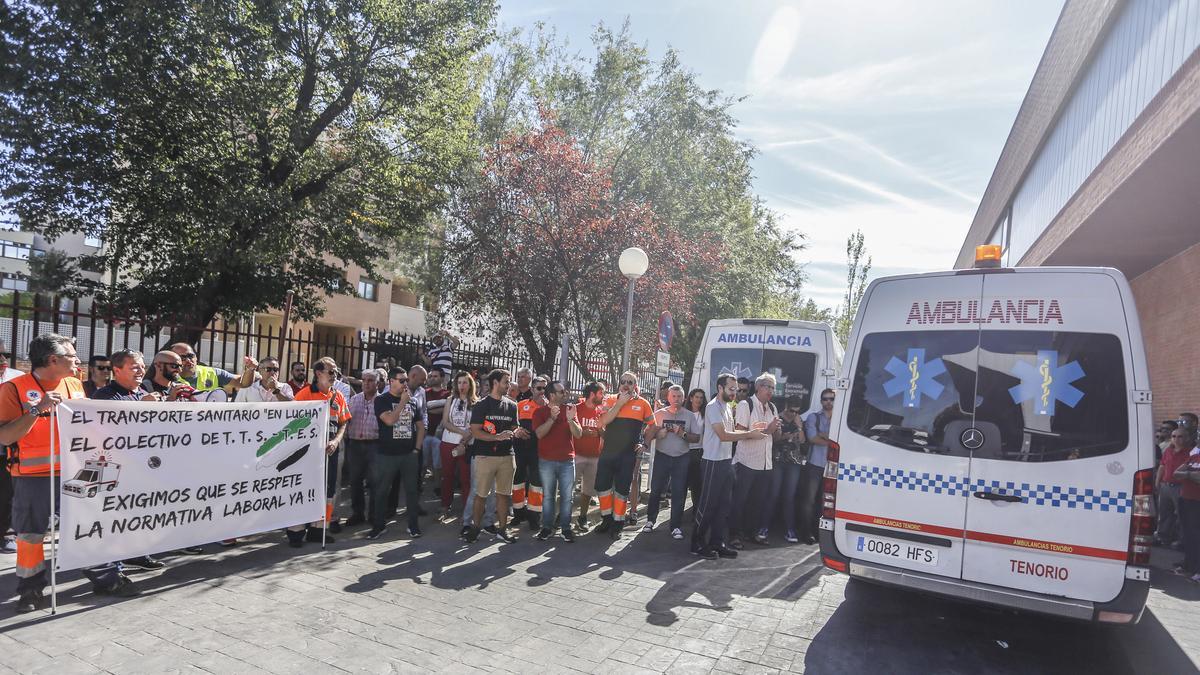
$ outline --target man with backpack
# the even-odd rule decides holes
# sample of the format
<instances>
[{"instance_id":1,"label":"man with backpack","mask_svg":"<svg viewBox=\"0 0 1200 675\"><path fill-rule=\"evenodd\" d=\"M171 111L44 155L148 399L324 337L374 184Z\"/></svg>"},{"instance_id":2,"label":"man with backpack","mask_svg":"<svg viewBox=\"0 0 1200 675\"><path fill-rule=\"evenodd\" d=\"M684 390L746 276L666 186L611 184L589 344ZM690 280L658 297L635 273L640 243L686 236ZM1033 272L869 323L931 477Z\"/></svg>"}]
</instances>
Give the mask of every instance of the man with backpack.
<instances>
[{"instance_id":1,"label":"man with backpack","mask_svg":"<svg viewBox=\"0 0 1200 675\"><path fill-rule=\"evenodd\" d=\"M761 431L765 436L758 440L740 440L733 461L736 472L734 498L731 511L731 531L730 546L737 550L742 547L742 535L749 527L754 541L762 546L768 544L765 535L758 531L764 512L769 506L764 498L770 494L772 477L772 442L779 436L781 423L775 406L772 401L777 382L771 373L763 373L754 380L754 393L737 403L734 415L735 431Z\"/></svg>"}]
</instances>

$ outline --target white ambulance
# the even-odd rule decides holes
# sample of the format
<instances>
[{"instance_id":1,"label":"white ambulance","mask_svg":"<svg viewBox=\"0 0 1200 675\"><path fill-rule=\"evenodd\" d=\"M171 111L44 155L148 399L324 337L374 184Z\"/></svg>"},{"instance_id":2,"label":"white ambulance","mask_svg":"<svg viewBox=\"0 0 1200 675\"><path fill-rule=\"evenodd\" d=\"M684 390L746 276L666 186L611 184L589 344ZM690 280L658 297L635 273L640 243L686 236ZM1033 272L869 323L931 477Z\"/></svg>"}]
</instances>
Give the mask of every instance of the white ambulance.
<instances>
[{"instance_id":1,"label":"white ambulance","mask_svg":"<svg viewBox=\"0 0 1200 675\"><path fill-rule=\"evenodd\" d=\"M804 411L819 409L817 394L824 388L833 388L841 361L841 349L829 324L795 320L736 318L709 320L696 357L687 389L702 388L710 399L715 394L717 378L723 374L731 374L751 380L765 372L773 373L777 378L776 406L787 396L796 395L801 397Z\"/></svg>"},{"instance_id":2,"label":"white ambulance","mask_svg":"<svg viewBox=\"0 0 1200 675\"><path fill-rule=\"evenodd\" d=\"M1152 511L1153 427L1150 390L1141 331L1130 287L1120 271L1098 268L998 268L999 247L980 247L975 269L882 278L869 285L851 333L831 429L832 444L825 476L820 544L824 565L855 578L1003 607L1100 622L1133 623L1139 619L1148 593Z\"/></svg>"}]
</instances>

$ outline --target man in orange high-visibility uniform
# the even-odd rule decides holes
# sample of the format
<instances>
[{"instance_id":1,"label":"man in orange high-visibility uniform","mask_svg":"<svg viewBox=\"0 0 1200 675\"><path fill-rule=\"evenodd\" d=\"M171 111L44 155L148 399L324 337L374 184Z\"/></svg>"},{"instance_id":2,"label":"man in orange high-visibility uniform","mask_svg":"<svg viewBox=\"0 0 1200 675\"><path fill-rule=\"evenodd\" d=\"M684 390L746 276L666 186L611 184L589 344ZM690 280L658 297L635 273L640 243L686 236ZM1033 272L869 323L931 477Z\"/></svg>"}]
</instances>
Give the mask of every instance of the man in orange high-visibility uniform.
<instances>
[{"instance_id":1,"label":"man in orange high-visibility uniform","mask_svg":"<svg viewBox=\"0 0 1200 675\"><path fill-rule=\"evenodd\" d=\"M16 533L17 555L16 568L18 600L16 611L23 614L44 607L44 589L47 584L43 540L52 516L50 508L52 475L57 477L59 470L57 457L52 457L51 439L52 413L62 400L85 397L82 382L75 377L79 364L73 338L52 334L42 334L31 341L29 351L32 370L0 386L0 441L7 449L7 460L13 483L12 527Z\"/></svg>"}]
</instances>

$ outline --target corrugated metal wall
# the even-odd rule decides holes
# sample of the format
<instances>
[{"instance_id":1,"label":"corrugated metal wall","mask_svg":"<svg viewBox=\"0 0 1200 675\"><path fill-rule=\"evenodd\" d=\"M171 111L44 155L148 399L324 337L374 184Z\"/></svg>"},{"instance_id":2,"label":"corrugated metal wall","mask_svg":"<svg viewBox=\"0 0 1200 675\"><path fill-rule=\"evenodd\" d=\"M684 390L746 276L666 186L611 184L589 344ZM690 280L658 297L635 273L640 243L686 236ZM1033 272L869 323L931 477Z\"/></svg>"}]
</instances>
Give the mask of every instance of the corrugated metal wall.
<instances>
[{"instance_id":1,"label":"corrugated metal wall","mask_svg":"<svg viewBox=\"0 0 1200 675\"><path fill-rule=\"evenodd\" d=\"M1009 241L1009 261L1019 261L1152 99L1200 44L1200 0L1129 0L1075 91L1013 200Z\"/></svg>"}]
</instances>

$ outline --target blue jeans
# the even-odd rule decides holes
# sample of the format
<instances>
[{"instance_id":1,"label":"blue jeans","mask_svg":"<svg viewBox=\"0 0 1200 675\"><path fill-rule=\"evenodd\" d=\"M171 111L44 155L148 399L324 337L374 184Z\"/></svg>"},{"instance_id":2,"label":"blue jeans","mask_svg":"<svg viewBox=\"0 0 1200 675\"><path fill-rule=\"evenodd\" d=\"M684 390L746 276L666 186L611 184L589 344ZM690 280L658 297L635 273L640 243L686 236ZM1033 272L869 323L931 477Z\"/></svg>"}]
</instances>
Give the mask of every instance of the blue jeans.
<instances>
[{"instance_id":1,"label":"blue jeans","mask_svg":"<svg viewBox=\"0 0 1200 675\"><path fill-rule=\"evenodd\" d=\"M734 473L731 459L717 460L701 459L702 488L700 505L696 507L696 524L693 531L692 548L723 547L726 542L729 511L732 500Z\"/></svg>"},{"instance_id":2,"label":"blue jeans","mask_svg":"<svg viewBox=\"0 0 1200 675\"><path fill-rule=\"evenodd\" d=\"M795 533L797 506L796 498L804 470L804 465L787 462L775 462L773 470L772 481L770 493L769 508L765 510L763 519L760 529L769 529L775 507L782 500L783 517L785 530L790 533Z\"/></svg>"},{"instance_id":3,"label":"blue jeans","mask_svg":"<svg viewBox=\"0 0 1200 675\"><path fill-rule=\"evenodd\" d=\"M738 463L735 467L736 473L733 503L730 516L730 527L736 536L740 536L744 533L752 536L755 532L746 531L759 525L763 519L763 514L770 511L764 499L769 496L773 471L767 470L756 470Z\"/></svg>"},{"instance_id":4,"label":"blue jeans","mask_svg":"<svg viewBox=\"0 0 1200 675\"><path fill-rule=\"evenodd\" d=\"M556 499L560 499L558 506L559 528L570 528L570 523L575 474L574 460L555 461L542 459L539 462L539 472L543 490L542 527L546 529L554 529L554 518Z\"/></svg>"},{"instance_id":5,"label":"blue jeans","mask_svg":"<svg viewBox=\"0 0 1200 675\"><path fill-rule=\"evenodd\" d=\"M690 455L672 456L659 452L655 452L650 495L647 507L647 520L652 523L657 521L661 497L669 482L671 489L671 510L669 526L672 529L680 528L685 505L686 493L688 486L688 476L691 459Z\"/></svg>"}]
</instances>

